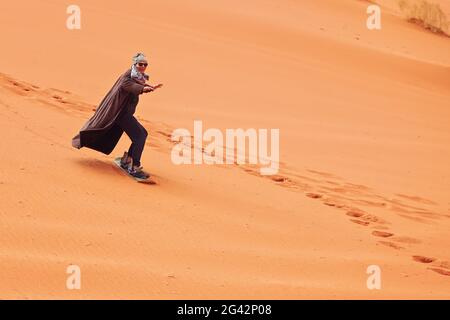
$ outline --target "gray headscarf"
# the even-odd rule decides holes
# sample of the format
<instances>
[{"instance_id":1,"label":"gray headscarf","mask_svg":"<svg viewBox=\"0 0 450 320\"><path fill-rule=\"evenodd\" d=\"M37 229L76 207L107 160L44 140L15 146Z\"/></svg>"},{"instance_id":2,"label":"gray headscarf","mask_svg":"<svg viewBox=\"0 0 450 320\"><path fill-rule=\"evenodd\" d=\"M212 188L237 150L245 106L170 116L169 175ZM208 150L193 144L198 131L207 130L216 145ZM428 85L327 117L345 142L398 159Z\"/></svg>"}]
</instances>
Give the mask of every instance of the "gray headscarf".
<instances>
[{"instance_id":1,"label":"gray headscarf","mask_svg":"<svg viewBox=\"0 0 450 320\"><path fill-rule=\"evenodd\" d=\"M136 64L140 62L147 62L147 60L146 56L142 53L137 53L137 54L133 56L133 64L131 67L131 77L138 80L143 81L148 80L149 78L149 76L147 74L139 72L136 67Z\"/></svg>"}]
</instances>

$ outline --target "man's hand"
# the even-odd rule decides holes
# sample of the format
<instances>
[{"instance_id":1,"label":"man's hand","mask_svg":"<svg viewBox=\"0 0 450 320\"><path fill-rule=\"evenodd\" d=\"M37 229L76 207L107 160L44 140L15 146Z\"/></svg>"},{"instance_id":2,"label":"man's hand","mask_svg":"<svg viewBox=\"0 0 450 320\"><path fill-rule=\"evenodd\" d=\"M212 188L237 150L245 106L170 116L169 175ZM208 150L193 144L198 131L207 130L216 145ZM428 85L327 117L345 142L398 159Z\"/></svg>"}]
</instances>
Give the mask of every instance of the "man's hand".
<instances>
[{"instance_id":1,"label":"man's hand","mask_svg":"<svg viewBox=\"0 0 450 320\"><path fill-rule=\"evenodd\" d=\"M159 84L155 86L150 86L152 85L145 84L144 88L143 89L143 93L146 93L151 92L163 86L163 84Z\"/></svg>"},{"instance_id":2,"label":"man's hand","mask_svg":"<svg viewBox=\"0 0 450 320\"><path fill-rule=\"evenodd\" d=\"M149 86L145 86L143 89L143 93L147 93L153 91L154 89L153 87Z\"/></svg>"}]
</instances>

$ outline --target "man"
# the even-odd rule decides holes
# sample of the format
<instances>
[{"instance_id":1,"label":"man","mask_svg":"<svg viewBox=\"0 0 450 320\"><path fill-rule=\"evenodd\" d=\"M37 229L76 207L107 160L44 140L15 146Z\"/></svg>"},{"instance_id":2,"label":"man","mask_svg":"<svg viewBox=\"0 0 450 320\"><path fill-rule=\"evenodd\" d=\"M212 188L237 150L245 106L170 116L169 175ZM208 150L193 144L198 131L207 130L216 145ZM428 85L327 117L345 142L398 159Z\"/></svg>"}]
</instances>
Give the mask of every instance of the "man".
<instances>
[{"instance_id":1,"label":"man","mask_svg":"<svg viewBox=\"0 0 450 320\"><path fill-rule=\"evenodd\" d=\"M146 130L137 120L134 115L139 99L139 94L151 92L163 85L161 84L154 87L145 83L149 78L145 71L148 65L147 59L143 53L137 53L133 58L133 65L123 74L119 78L114 85L103 99L93 115L81 129L79 133L72 140L72 146L79 149L83 147L87 147L105 154L110 154L113 150L124 132L129 136L132 142L128 151L124 153L121 162L122 167L127 169L130 175L142 179L149 178L148 174L144 172L140 162L146 139L148 134Z\"/></svg>"}]
</instances>

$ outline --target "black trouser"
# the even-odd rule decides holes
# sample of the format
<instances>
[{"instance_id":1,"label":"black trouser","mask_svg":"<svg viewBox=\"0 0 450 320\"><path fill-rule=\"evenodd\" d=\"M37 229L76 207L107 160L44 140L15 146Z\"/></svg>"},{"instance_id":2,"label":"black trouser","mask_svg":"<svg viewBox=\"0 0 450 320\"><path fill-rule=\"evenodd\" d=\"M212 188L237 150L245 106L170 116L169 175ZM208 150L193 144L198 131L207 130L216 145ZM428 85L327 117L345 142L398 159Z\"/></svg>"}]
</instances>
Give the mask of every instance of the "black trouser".
<instances>
[{"instance_id":1,"label":"black trouser","mask_svg":"<svg viewBox=\"0 0 450 320\"><path fill-rule=\"evenodd\" d=\"M137 120L131 113L127 112L120 116L118 120L118 124L125 132L129 137L131 139L132 143L129 148L128 155L133 159L133 165L140 166L140 161L141 157L145 144L146 139L148 135L147 131Z\"/></svg>"}]
</instances>

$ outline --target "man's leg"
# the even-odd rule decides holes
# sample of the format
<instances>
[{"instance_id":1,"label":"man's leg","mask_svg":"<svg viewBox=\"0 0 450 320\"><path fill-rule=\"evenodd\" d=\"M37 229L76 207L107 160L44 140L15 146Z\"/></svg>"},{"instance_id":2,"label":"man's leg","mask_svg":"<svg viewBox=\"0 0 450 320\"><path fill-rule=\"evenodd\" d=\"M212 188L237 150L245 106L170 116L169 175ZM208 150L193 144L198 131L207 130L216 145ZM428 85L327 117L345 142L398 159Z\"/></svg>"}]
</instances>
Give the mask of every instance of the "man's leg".
<instances>
[{"instance_id":1,"label":"man's leg","mask_svg":"<svg viewBox=\"0 0 450 320\"><path fill-rule=\"evenodd\" d=\"M133 148L134 144L132 142L131 144L128 151L128 156L131 157L132 157L133 153Z\"/></svg>"},{"instance_id":2,"label":"man's leg","mask_svg":"<svg viewBox=\"0 0 450 320\"><path fill-rule=\"evenodd\" d=\"M133 160L133 166L141 166L140 161L141 157L145 144L146 139L148 135L146 130L137 120L134 116L129 113L126 113L118 119L118 125L122 128L132 141L132 145L130 146L129 153Z\"/></svg>"}]
</instances>

